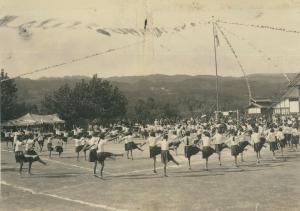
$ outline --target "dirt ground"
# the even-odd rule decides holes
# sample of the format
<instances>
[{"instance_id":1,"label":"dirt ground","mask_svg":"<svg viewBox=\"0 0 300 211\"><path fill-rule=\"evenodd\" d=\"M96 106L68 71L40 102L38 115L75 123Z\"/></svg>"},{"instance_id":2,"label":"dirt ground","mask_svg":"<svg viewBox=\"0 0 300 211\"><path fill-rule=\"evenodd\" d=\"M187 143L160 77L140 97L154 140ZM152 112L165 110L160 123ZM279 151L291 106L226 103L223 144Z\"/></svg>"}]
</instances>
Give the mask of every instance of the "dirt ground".
<instances>
[{"instance_id":1,"label":"dirt ground","mask_svg":"<svg viewBox=\"0 0 300 211\"><path fill-rule=\"evenodd\" d=\"M92 175L92 163L85 161L82 154L79 162L75 160L74 145L70 142L66 147L60 159L55 152L50 160L45 150L40 154L42 159L47 162L47 167L35 161L32 171L33 175L29 176L27 172L27 163L22 176L18 176L18 166L15 162L14 155L11 148L7 148L5 143L1 143L1 199L0 210L113 210L117 211L126 210L163 210L180 210L185 211L196 210L227 211L238 210L253 211L300 210L300 148L297 152L285 151L287 161L283 161L282 157L277 153L277 160L272 160L272 155L268 148L262 150L262 164L256 165L255 154L250 146L245 153L245 162L241 163L239 168L233 167L233 158L230 154L230 150L225 149L222 155L223 165L219 167L216 154L212 155L209 161L209 171L204 171L204 161L200 153L192 157L192 170L188 170L187 161L183 155L183 149L181 145L175 158L181 163L179 167L169 162L168 171L169 178L162 177L162 166L158 158L158 174L153 174L152 169L152 162L149 158L148 145L143 146L144 152L134 151L134 160L128 160L126 156L112 160L107 160L105 168L105 178L101 179ZM123 153L123 145L110 143L106 146L107 151L119 153Z\"/></svg>"}]
</instances>

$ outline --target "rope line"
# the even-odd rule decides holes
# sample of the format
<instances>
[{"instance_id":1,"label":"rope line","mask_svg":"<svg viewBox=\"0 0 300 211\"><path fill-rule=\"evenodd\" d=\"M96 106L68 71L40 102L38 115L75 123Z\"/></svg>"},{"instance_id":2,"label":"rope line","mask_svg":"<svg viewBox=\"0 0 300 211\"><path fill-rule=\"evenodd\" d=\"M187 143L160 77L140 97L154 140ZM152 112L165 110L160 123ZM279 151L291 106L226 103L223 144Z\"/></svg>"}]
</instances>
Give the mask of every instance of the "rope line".
<instances>
[{"instance_id":1,"label":"rope line","mask_svg":"<svg viewBox=\"0 0 300 211\"><path fill-rule=\"evenodd\" d=\"M134 46L135 45L143 43L143 41L139 41L134 43L122 46L117 48L109 49L106 50L101 52L95 53L85 56L72 59L70 61L66 62L59 63L57 64L51 65L44 67L28 72L21 74L17 76L1 80L1 83L6 81L14 79L27 75L33 74L35 73L44 71L69 64L78 62L84 60L94 57L102 55L116 51Z\"/></svg>"},{"instance_id":2,"label":"rope line","mask_svg":"<svg viewBox=\"0 0 300 211\"><path fill-rule=\"evenodd\" d=\"M223 30L229 33L239 39L243 41L254 50L258 53L262 55L262 56L266 58L265 59L276 68L278 68L278 66L273 64L274 63L271 63L271 59L263 50L259 49L251 42L244 37L233 32L229 30L223 26L222 25ZM280 72L290 84L291 81L289 77L288 77L286 73Z\"/></svg>"},{"instance_id":3,"label":"rope line","mask_svg":"<svg viewBox=\"0 0 300 211\"><path fill-rule=\"evenodd\" d=\"M244 78L245 79L248 91L249 99L249 105L252 98L252 94L250 84L244 68L241 62L240 61L238 56L236 52L233 47L228 38L225 34L217 22L216 25L218 30L219 30L226 42L226 43L230 49L236 60L238 65L239 66L241 71L242 71Z\"/></svg>"},{"instance_id":4,"label":"rope line","mask_svg":"<svg viewBox=\"0 0 300 211\"><path fill-rule=\"evenodd\" d=\"M35 73L44 71L58 67L69 64L77 62L101 55L119 50L133 46L139 44L144 44L147 42L149 42L149 40L147 40L143 39L143 40L130 44L116 48L112 49L110 49L100 52L77 58L71 59L70 61L66 62L59 63L57 64L51 65L44 67L28 72L18 75L17 76L1 80L0 83L10 80L18 78L26 75L30 75ZM168 38L172 37L170 36L178 35L178 33L172 32L174 33L169 33L169 34ZM149 33L151 32L147 30L144 34ZM145 37L144 35L143 37Z\"/></svg>"},{"instance_id":5,"label":"rope line","mask_svg":"<svg viewBox=\"0 0 300 211\"><path fill-rule=\"evenodd\" d=\"M283 32L292 33L300 34L300 31L298 30L292 30L280 27L276 27L265 25L250 24L246 24L237 22L231 22L219 20L218 22L226 24L236 25L250 27L259 28L263 29L279 31Z\"/></svg>"}]
</instances>

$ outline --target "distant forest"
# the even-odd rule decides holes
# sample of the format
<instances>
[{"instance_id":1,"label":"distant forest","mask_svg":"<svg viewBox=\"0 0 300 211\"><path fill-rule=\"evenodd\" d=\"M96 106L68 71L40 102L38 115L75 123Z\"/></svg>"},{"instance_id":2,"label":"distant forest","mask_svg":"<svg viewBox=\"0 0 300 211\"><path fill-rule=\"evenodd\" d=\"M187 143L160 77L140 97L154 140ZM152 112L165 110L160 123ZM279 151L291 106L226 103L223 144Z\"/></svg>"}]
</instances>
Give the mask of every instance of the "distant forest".
<instances>
[{"instance_id":1,"label":"distant forest","mask_svg":"<svg viewBox=\"0 0 300 211\"><path fill-rule=\"evenodd\" d=\"M103 79L108 81L112 85L118 87L119 91L127 98L125 117L131 119L147 119L151 120L156 117L190 117L213 112L216 108L215 100L216 96L215 87L215 77L202 75L195 76L183 75L177 75L171 76L159 75L137 76L115 77ZM25 103L33 113L39 113L43 112L42 103L45 97L66 84L71 88L75 87L76 83L80 83L83 80L89 82L92 78L81 76L69 76L71 77L53 78L42 78L35 80L20 78L15 80L16 86L18 90L17 95L17 99L18 103ZM231 110L238 109L243 112L247 106L248 100L248 91L243 77L219 77L220 91L220 106L221 110ZM266 97L277 101L287 88L288 82L281 74L254 74L249 76L249 80L253 94L253 97L258 98ZM288 74L289 78L293 78L296 74Z\"/></svg>"}]
</instances>

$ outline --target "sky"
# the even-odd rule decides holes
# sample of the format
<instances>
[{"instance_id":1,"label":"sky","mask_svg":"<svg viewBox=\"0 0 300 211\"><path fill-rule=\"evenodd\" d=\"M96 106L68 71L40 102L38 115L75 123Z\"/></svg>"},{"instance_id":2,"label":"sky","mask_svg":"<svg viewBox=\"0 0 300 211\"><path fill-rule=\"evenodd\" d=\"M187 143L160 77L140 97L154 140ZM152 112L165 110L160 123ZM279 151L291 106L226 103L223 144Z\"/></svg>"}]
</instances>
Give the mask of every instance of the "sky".
<instances>
[{"instance_id":1,"label":"sky","mask_svg":"<svg viewBox=\"0 0 300 211\"><path fill-rule=\"evenodd\" d=\"M211 75L215 74L212 25L209 21L216 20L231 44L246 74L263 73L288 73L300 71L300 33L293 33L229 24L223 22L235 22L246 24L264 25L300 31L300 0L229 0L225 1L217 0L205 0L201 1L189 0L106 0L53 0L49 1L33 0L0 0L0 65L10 76L14 77L53 65L64 64L59 66L23 76L29 78L36 79L42 77L58 77L76 75L92 76L94 73L101 77L158 74L166 74ZM218 74L225 76L242 76L242 72L237 62L220 31L217 32L220 44L217 48ZM136 33L124 33L124 29L133 29ZM147 19L147 32L143 33L145 19ZM3 21L6 16L14 17L9 21ZM90 54L95 56L87 58Z\"/></svg>"}]
</instances>

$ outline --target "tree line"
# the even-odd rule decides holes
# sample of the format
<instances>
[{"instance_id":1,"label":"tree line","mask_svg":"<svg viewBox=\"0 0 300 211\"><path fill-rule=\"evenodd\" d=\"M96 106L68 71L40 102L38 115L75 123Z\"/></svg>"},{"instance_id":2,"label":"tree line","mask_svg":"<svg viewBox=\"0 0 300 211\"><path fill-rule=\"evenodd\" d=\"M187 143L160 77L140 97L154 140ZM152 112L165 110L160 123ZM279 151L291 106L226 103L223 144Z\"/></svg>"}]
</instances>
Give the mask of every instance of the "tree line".
<instances>
[{"instance_id":1,"label":"tree line","mask_svg":"<svg viewBox=\"0 0 300 211\"><path fill-rule=\"evenodd\" d=\"M183 93L168 95L164 93L153 93L146 90L147 86L140 86L144 89L136 89L136 93L128 91L125 93L118 89L119 84L113 85L109 81L101 79L95 75L90 79L83 79L75 84L70 85L66 83L55 90L48 93L43 96L41 101L38 105L18 101L17 96L18 89L14 80L8 80L1 83L1 122L16 118L27 113L48 114L56 113L70 125L76 124L85 125L89 123L108 124L122 120L143 123L150 123L157 119L168 119L175 120L182 118L199 117L204 114L212 114L216 109L215 101L214 97L200 90L191 90L187 93ZM243 110L242 99L236 97L226 96L221 96L222 104L222 110L230 110L233 108ZM1 76L1 80L10 78L2 69Z\"/></svg>"},{"instance_id":2,"label":"tree line","mask_svg":"<svg viewBox=\"0 0 300 211\"><path fill-rule=\"evenodd\" d=\"M42 102L41 111L43 113L56 113L70 124L75 124L79 122L83 123L86 122L91 122L102 124L114 122L122 119L126 114L127 99L117 87L112 85L107 81L97 77L95 74L90 81L83 80L76 84L74 88L70 88L68 84L62 86L52 93L47 94Z\"/></svg>"},{"instance_id":3,"label":"tree line","mask_svg":"<svg viewBox=\"0 0 300 211\"><path fill-rule=\"evenodd\" d=\"M0 77L1 83L0 91L1 99L1 122L19 117L19 116L27 113L28 112L37 112L38 110L37 106L35 105L29 104L23 103L25 102L19 103L17 101L17 88L14 80L7 80L2 82L2 80L8 79L9 77L7 73L6 74L2 68Z\"/></svg>"},{"instance_id":4,"label":"tree line","mask_svg":"<svg viewBox=\"0 0 300 211\"><path fill-rule=\"evenodd\" d=\"M133 109L135 113L128 115L127 110L128 101L125 95L119 90L117 86L113 86L109 81L103 80L94 75L91 80L83 80L71 87L67 84L63 85L53 92L45 95L39 108L35 105L20 103L17 102L17 92L18 90L14 79L8 80L1 82L1 122L16 118L27 113L51 114L56 113L70 126L74 124L79 125L91 123L98 124L109 124L124 120L128 121L133 120L142 123L149 123L161 118L175 119L179 117L179 112L176 106L173 106L168 103L162 104L155 101L154 98L138 99ZM10 78L2 69L1 74L1 80Z\"/></svg>"}]
</instances>

